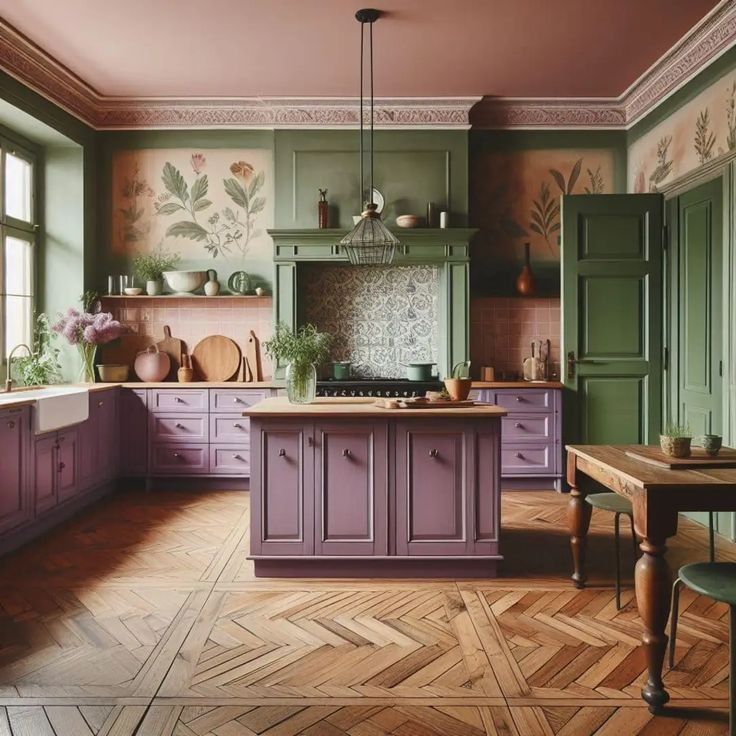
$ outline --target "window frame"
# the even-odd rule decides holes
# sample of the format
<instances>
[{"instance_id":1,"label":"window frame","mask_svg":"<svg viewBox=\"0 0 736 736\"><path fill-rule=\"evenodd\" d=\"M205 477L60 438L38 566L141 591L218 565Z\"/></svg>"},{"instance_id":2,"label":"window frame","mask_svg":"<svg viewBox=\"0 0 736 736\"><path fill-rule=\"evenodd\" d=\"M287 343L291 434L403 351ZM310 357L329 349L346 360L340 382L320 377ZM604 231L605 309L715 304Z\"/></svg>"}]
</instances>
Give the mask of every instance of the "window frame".
<instances>
[{"instance_id":1,"label":"window frame","mask_svg":"<svg viewBox=\"0 0 736 736\"><path fill-rule=\"evenodd\" d=\"M30 242L31 247L31 323L37 310L37 301L40 257L39 253L40 243L40 189L41 149L4 128L0 128L0 365L7 369L7 358L6 343L7 295L5 289L5 245L7 237L12 237ZM9 153L31 164L31 196L30 211L31 221L28 222L6 214L5 185L6 160Z\"/></svg>"}]
</instances>

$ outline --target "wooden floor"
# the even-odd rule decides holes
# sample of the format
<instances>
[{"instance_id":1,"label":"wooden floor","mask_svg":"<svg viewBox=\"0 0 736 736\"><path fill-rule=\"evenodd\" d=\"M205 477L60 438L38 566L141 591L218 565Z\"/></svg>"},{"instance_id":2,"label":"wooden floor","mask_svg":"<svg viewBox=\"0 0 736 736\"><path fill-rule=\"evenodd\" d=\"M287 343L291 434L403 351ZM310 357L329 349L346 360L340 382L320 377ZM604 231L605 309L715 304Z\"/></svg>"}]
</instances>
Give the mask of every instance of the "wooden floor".
<instances>
[{"instance_id":1,"label":"wooden floor","mask_svg":"<svg viewBox=\"0 0 736 736\"><path fill-rule=\"evenodd\" d=\"M658 735L725 735L728 675L727 607L685 592L675 668L665 675L673 706L667 716L651 717L639 696L644 664L638 648L640 632L628 574L624 610L617 612L613 601L611 517L595 511L591 531L592 588L577 592L568 584L569 558L564 523L566 497L549 492L504 494L503 578L471 582L255 580L248 562L247 493L121 493L0 563L0 736L199 736L294 735L415 736ZM674 564L703 558L707 542L702 528L686 523L669 555ZM723 542L718 556L736 559ZM624 543L629 569L634 560L630 545Z\"/></svg>"}]
</instances>

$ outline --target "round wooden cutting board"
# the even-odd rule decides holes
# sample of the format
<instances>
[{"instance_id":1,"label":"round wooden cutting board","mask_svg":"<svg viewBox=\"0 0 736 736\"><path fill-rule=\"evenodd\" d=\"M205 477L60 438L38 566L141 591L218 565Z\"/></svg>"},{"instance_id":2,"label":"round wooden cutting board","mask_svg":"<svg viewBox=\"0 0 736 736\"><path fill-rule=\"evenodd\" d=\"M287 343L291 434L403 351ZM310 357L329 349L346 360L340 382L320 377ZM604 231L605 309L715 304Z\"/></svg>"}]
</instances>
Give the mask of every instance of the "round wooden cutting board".
<instances>
[{"instance_id":1,"label":"round wooden cutting board","mask_svg":"<svg viewBox=\"0 0 736 736\"><path fill-rule=\"evenodd\" d=\"M241 361L241 351L238 345L230 338L219 335L213 335L205 338L196 345L192 353L192 365L199 380L218 382L231 380L240 369Z\"/></svg>"}]
</instances>

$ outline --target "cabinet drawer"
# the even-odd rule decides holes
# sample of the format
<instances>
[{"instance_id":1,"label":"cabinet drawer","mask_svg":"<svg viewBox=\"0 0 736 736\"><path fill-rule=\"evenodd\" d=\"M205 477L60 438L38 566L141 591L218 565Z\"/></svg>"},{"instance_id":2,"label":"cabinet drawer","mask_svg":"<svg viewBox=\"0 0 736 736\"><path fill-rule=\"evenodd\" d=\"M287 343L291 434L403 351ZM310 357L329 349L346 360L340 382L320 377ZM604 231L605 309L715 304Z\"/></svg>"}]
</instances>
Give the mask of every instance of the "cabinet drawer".
<instances>
[{"instance_id":1,"label":"cabinet drawer","mask_svg":"<svg viewBox=\"0 0 736 736\"><path fill-rule=\"evenodd\" d=\"M552 444L504 444L501 451L502 461L502 476L521 475L548 475L554 472L554 456Z\"/></svg>"},{"instance_id":2,"label":"cabinet drawer","mask_svg":"<svg viewBox=\"0 0 736 736\"><path fill-rule=\"evenodd\" d=\"M269 396L271 392L264 390L222 389L212 389L210 392L210 410L222 413L240 413L247 408L256 404Z\"/></svg>"},{"instance_id":3,"label":"cabinet drawer","mask_svg":"<svg viewBox=\"0 0 736 736\"><path fill-rule=\"evenodd\" d=\"M210 473L215 474L240 475L248 476L250 473L250 453L248 448L241 445L210 445Z\"/></svg>"},{"instance_id":4,"label":"cabinet drawer","mask_svg":"<svg viewBox=\"0 0 736 736\"><path fill-rule=\"evenodd\" d=\"M536 411L545 411L552 412L554 405L553 392L549 390L537 389L521 389L517 390L510 390L496 391L493 403L510 411L519 411L523 412Z\"/></svg>"},{"instance_id":5,"label":"cabinet drawer","mask_svg":"<svg viewBox=\"0 0 736 736\"><path fill-rule=\"evenodd\" d=\"M214 414L210 416L210 437L212 442L243 444L250 445L250 422L249 418L239 416L235 414Z\"/></svg>"},{"instance_id":6,"label":"cabinet drawer","mask_svg":"<svg viewBox=\"0 0 736 736\"><path fill-rule=\"evenodd\" d=\"M195 443L205 443L209 441L209 423L207 414L192 414L179 415L159 414L151 414L151 435L154 442Z\"/></svg>"},{"instance_id":7,"label":"cabinet drawer","mask_svg":"<svg viewBox=\"0 0 736 736\"><path fill-rule=\"evenodd\" d=\"M552 436L552 427L553 415L540 412L536 414L519 414L515 413L511 416L502 417L502 442L504 446L509 443L513 443L521 441L540 441L549 440Z\"/></svg>"},{"instance_id":8,"label":"cabinet drawer","mask_svg":"<svg viewBox=\"0 0 736 736\"><path fill-rule=\"evenodd\" d=\"M156 413L208 412L208 389L198 389L175 390L167 389L153 389L150 393L150 411Z\"/></svg>"},{"instance_id":9,"label":"cabinet drawer","mask_svg":"<svg viewBox=\"0 0 736 736\"><path fill-rule=\"evenodd\" d=\"M209 471L209 444L171 444L155 444L152 451L152 475L174 475L203 474Z\"/></svg>"}]
</instances>

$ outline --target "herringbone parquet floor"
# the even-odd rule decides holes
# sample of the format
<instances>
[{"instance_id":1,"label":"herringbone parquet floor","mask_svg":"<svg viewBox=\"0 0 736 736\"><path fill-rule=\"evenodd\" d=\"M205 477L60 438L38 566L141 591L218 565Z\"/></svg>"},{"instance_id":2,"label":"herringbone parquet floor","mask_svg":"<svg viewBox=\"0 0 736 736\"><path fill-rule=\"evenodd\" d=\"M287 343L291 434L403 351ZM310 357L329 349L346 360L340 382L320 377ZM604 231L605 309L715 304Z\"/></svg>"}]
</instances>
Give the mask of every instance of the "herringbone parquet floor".
<instances>
[{"instance_id":1,"label":"herringbone parquet floor","mask_svg":"<svg viewBox=\"0 0 736 736\"><path fill-rule=\"evenodd\" d=\"M131 492L106 500L40 541L2 560L0 575L0 736L339 736L480 736L491 733L507 736L675 736L725 734L728 678L727 608L684 592L675 668L665 675L673 706L666 716L652 717L638 696L645 668L638 648L640 629L628 574L623 611L616 611L613 598L611 517L595 513L591 533L591 588L578 592L568 585L569 557L564 520L566 497L549 492L505 493L503 508L503 578L477 581L299 581L255 579L248 561L247 493ZM674 565L703 558L707 542L703 528L685 521L668 557ZM736 559L733 548L722 541L718 557ZM633 563L631 548L625 544L629 571Z\"/></svg>"}]
</instances>

